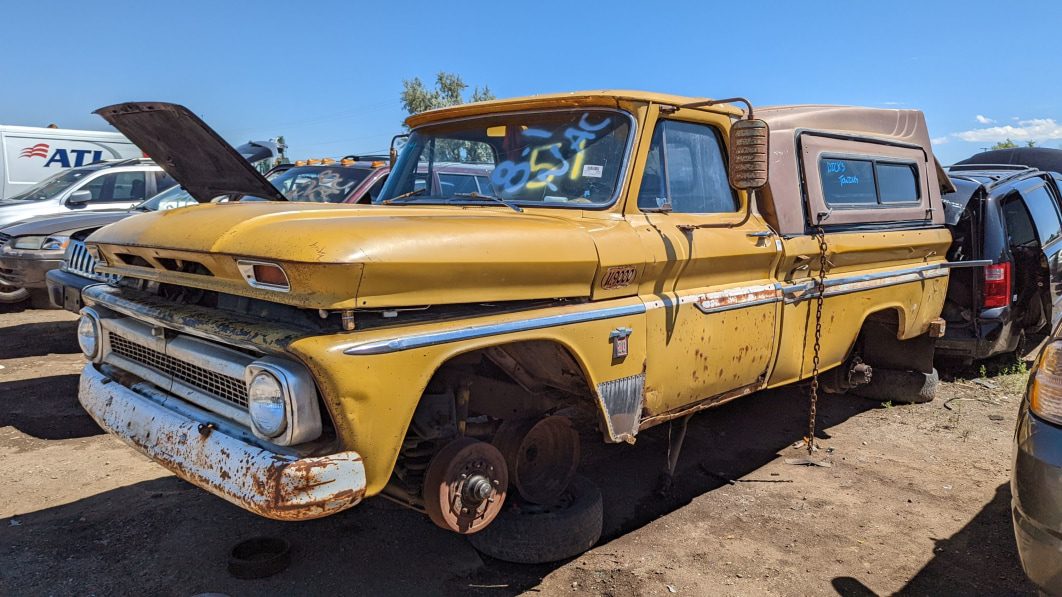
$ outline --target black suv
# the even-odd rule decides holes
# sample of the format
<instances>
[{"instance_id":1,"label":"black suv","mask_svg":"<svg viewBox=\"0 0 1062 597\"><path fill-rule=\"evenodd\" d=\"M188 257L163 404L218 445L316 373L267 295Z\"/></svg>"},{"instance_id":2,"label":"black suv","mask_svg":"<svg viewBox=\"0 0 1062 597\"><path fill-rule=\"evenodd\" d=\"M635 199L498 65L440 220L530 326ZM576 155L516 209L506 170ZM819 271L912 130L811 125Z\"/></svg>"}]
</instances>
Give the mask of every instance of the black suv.
<instances>
[{"instance_id":1,"label":"black suv","mask_svg":"<svg viewBox=\"0 0 1062 597\"><path fill-rule=\"evenodd\" d=\"M946 357L956 357L968 362L1018 350L1026 338L1048 332L1062 317L1062 268L1058 261L1062 248L1062 173L1062 150L1039 149L1033 156L1019 150L1003 150L980 154L948 168L949 175L957 191L943 196L947 223L954 237L948 260L986 260L987 265L952 270L943 315L947 322L946 335L937 342L937 354Z\"/></svg>"}]
</instances>

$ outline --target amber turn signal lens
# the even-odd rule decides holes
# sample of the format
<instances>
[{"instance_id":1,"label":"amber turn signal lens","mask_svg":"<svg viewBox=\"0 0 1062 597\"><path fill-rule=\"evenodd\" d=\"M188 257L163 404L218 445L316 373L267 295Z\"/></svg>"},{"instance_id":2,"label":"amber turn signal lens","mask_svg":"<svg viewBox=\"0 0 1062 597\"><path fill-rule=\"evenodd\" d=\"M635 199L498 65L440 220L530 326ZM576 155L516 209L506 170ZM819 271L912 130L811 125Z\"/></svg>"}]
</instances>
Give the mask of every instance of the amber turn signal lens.
<instances>
[{"instance_id":1,"label":"amber turn signal lens","mask_svg":"<svg viewBox=\"0 0 1062 597\"><path fill-rule=\"evenodd\" d=\"M284 287L288 287L288 281L285 272L278 265L256 264L253 267L254 278L258 283Z\"/></svg>"},{"instance_id":2,"label":"amber turn signal lens","mask_svg":"<svg viewBox=\"0 0 1062 597\"><path fill-rule=\"evenodd\" d=\"M1053 341L1046 346L1040 358L1030 391L1030 410L1037 416L1053 423L1062 424L1062 341Z\"/></svg>"}]
</instances>

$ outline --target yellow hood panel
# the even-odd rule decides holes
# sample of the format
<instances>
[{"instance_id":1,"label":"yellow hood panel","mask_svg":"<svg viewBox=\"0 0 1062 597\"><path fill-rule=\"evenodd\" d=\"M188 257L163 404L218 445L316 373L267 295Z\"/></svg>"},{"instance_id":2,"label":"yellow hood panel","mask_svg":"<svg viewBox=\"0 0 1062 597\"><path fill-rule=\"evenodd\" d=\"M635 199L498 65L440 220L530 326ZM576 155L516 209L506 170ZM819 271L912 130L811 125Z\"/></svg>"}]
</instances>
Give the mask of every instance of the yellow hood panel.
<instances>
[{"instance_id":1,"label":"yellow hood panel","mask_svg":"<svg viewBox=\"0 0 1062 597\"><path fill-rule=\"evenodd\" d=\"M299 203L266 202L260 203L201 205L135 216L100 229L88 241L102 246L105 254L130 253L149 257L170 254L208 253L214 278L154 272L151 278L314 308L371 308L557 298L588 297L598 265L597 251L591 235L573 218L510 212L501 208L438 206L360 206ZM226 257L232 260L243 257L275 262L299 271L291 278L291 294L251 289L234 268L219 262ZM138 276L128 269L117 273ZM317 264L322 275L313 275ZM356 287L356 297L348 294Z\"/></svg>"}]
</instances>

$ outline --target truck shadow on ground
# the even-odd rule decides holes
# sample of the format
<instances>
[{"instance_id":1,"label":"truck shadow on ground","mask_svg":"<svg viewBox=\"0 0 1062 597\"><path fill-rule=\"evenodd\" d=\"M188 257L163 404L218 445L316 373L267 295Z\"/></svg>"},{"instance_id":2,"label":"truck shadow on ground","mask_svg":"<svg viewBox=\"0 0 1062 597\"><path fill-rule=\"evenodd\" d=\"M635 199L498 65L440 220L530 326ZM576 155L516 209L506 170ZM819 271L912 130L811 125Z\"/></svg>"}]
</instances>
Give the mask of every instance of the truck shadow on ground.
<instances>
[{"instance_id":1,"label":"truck shadow on ground","mask_svg":"<svg viewBox=\"0 0 1062 597\"><path fill-rule=\"evenodd\" d=\"M1024 576L1010 523L1010 510L1011 496L1009 483L1003 483L996 490L994 498L977 515L958 532L947 538L935 539L934 556L896 595L908 596L929 595L1036 595L1035 589ZM876 594L855 577L838 577L833 580L833 586L837 593L846 597L862 597ZM991 560L986 559L985 546L992 546Z\"/></svg>"},{"instance_id":2,"label":"truck shadow on ground","mask_svg":"<svg viewBox=\"0 0 1062 597\"><path fill-rule=\"evenodd\" d=\"M0 359L10 359L49 355L50 354L68 354L81 352L76 336L77 320L73 321L56 321L25 323L3 328L4 343L0 343Z\"/></svg>"},{"instance_id":3,"label":"truck shadow on ground","mask_svg":"<svg viewBox=\"0 0 1062 597\"><path fill-rule=\"evenodd\" d=\"M0 540L7 565L0 570L0 584L9 593L151 593L187 595L212 591L243 595L287 593L324 594L512 595L535 587L562 563L534 566L512 565L481 556L462 538L436 528L425 517L382 500L371 500L348 512L315 521L284 523L260 518L171 476L122 487L67 504L0 520ZM602 543L635 530L689 503L692 499L757 470L806 433L807 400L801 390L791 390L760 393L696 416L691 422L672 491L664 498L657 493L657 481L666 461L668 424L641 433L636 445L607 446L590 442L585 445L584 472L601 486L605 499L605 531ZM271 579L239 581L226 572L226 557L234 542L256 535L282 536L293 544L293 564ZM829 396L819 406L821 436L826 438L829 427L878 405L854 398ZM70 376L68 396L75 395L76 376ZM9 386L1 395L21 394Z\"/></svg>"},{"instance_id":4,"label":"truck shadow on ground","mask_svg":"<svg viewBox=\"0 0 1062 597\"><path fill-rule=\"evenodd\" d=\"M12 426L24 434L43 440L60 440L98 435L104 433L81 406L77 399L79 375L70 374L31 379L0 382L0 427Z\"/></svg>"},{"instance_id":5,"label":"truck shadow on ground","mask_svg":"<svg viewBox=\"0 0 1062 597\"><path fill-rule=\"evenodd\" d=\"M30 300L25 300L15 303L0 303L0 314L11 313L16 313L24 311L30 308Z\"/></svg>"}]
</instances>

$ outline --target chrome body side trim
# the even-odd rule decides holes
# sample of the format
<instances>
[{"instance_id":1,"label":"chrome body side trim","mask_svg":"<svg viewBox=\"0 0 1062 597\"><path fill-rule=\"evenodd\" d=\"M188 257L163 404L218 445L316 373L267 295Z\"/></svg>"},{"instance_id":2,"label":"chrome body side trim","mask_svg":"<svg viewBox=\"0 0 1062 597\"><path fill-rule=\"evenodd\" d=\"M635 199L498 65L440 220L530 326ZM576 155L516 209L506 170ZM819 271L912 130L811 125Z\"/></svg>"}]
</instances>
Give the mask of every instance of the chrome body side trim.
<instances>
[{"instance_id":1,"label":"chrome body side trim","mask_svg":"<svg viewBox=\"0 0 1062 597\"><path fill-rule=\"evenodd\" d=\"M646 313L646 305L642 303L539 317L503 323L468 326L464 328L423 333L389 339L353 343L343 351L348 355L370 355L390 353L423 347L485 337L587 322Z\"/></svg>"},{"instance_id":2,"label":"chrome body side trim","mask_svg":"<svg viewBox=\"0 0 1062 597\"><path fill-rule=\"evenodd\" d=\"M829 297L864 290L889 286L939 277L948 276L948 269L942 262L895 270L827 279L824 284L825 288L824 296ZM814 279L799 283L784 285L781 288L786 304L795 303L817 297L816 284Z\"/></svg>"}]
</instances>

